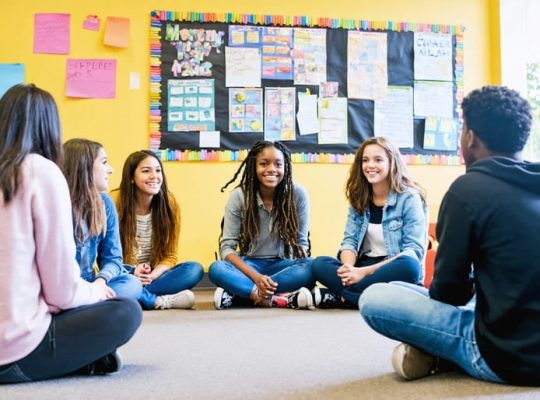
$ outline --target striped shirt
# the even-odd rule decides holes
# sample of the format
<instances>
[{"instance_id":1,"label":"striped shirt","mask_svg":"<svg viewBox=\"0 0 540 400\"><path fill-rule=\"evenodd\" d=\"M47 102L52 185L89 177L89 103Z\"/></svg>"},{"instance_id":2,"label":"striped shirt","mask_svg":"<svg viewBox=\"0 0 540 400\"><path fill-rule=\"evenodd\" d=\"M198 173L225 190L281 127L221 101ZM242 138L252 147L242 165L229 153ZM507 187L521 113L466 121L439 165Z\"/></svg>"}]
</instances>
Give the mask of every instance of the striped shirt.
<instances>
[{"instance_id":1,"label":"striped shirt","mask_svg":"<svg viewBox=\"0 0 540 400\"><path fill-rule=\"evenodd\" d=\"M149 214L145 215L136 215L137 226L136 247L134 252L136 256L137 263L148 263L150 260L152 244L152 216L150 212Z\"/></svg>"}]
</instances>

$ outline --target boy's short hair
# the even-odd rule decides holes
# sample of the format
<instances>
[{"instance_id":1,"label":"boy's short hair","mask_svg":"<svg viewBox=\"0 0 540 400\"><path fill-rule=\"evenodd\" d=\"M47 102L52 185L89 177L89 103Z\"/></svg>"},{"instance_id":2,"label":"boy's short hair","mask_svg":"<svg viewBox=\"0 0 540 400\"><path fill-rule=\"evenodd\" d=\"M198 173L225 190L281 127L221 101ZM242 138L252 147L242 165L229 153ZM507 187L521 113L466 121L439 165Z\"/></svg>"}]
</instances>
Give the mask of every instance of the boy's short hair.
<instances>
[{"instance_id":1,"label":"boy's short hair","mask_svg":"<svg viewBox=\"0 0 540 400\"><path fill-rule=\"evenodd\" d=\"M498 153L513 153L521 151L525 145L529 136L532 122L531 108L527 100L520 96L518 92L503 86L485 86L473 91L465 97L462 103L463 117L468 128L473 131L490 151Z\"/></svg>"}]
</instances>

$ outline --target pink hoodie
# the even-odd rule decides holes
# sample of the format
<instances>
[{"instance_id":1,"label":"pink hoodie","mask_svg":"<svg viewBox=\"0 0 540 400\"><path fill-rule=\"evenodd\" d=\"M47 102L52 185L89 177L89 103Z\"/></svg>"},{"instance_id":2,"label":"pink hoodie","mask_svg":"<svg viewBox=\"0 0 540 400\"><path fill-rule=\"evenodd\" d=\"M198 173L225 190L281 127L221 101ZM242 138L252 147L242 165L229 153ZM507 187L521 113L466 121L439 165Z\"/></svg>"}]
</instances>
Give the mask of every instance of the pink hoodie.
<instances>
[{"instance_id":1,"label":"pink hoodie","mask_svg":"<svg viewBox=\"0 0 540 400\"><path fill-rule=\"evenodd\" d=\"M51 313L97 302L105 298L105 292L80 278L80 270L76 261L71 212L71 204L67 184L63 175L56 164L36 154L30 154L24 160L21 168L19 189L7 207L0 192L0 365L5 365L25 357L37 347L45 335L51 321Z\"/></svg>"}]
</instances>

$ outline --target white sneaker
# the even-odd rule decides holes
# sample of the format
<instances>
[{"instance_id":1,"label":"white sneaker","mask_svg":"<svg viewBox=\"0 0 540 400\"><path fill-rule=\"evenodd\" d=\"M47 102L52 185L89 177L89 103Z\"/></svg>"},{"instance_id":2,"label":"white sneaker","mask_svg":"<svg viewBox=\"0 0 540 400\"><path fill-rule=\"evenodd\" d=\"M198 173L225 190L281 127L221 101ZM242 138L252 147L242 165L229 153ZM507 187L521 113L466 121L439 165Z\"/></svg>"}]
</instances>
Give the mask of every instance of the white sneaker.
<instances>
[{"instance_id":1,"label":"white sneaker","mask_svg":"<svg viewBox=\"0 0 540 400\"><path fill-rule=\"evenodd\" d=\"M411 380L421 378L427 376L436 372L436 357L405 343L400 343L394 350L392 357L392 364L395 371L398 375L404 379Z\"/></svg>"},{"instance_id":2,"label":"white sneaker","mask_svg":"<svg viewBox=\"0 0 540 400\"><path fill-rule=\"evenodd\" d=\"M156 308L163 309L191 309L195 302L195 298L194 293L190 290L184 290L174 294L170 295L166 295L158 296L162 303Z\"/></svg>"}]
</instances>

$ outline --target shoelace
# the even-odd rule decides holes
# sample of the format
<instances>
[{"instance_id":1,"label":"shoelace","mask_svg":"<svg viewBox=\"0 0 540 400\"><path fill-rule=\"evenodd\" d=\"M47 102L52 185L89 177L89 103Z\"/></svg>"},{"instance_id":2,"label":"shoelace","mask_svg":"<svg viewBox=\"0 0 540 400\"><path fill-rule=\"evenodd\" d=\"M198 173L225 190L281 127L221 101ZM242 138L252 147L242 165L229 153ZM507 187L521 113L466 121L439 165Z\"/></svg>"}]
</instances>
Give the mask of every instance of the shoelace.
<instances>
[{"instance_id":1,"label":"shoelace","mask_svg":"<svg viewBox=\"0 0 540 400\"><path fill-rule=\"evenodd\" d=\"M298 293L293 293L288 296L287 297L287 307L290 308L298 308L298 303L297 301Z\"/></svg>"},{"instance_id":2,"label":"shoelace","mask_svg":"<svg viewBox=\"0 0 540 400\"><path fill-rule=\"evenodd\" d=\"M226 307L228 307L232 305L233 297L234 296L232 296L226 292L225 291L222 297L222 305Z\"/></svg>"},{"instance_id":3,"label":"shoelace","mask_svg":"<svg viewBox=\"0 0 540 400\"><path fill-rule=\"evenodd\" d=\"M171 301L170 297L168 297L162 296L161 299L162 300L161 304L159 308L162 309L172 308L171 307Z\"/></svg>"}]
</instances>

